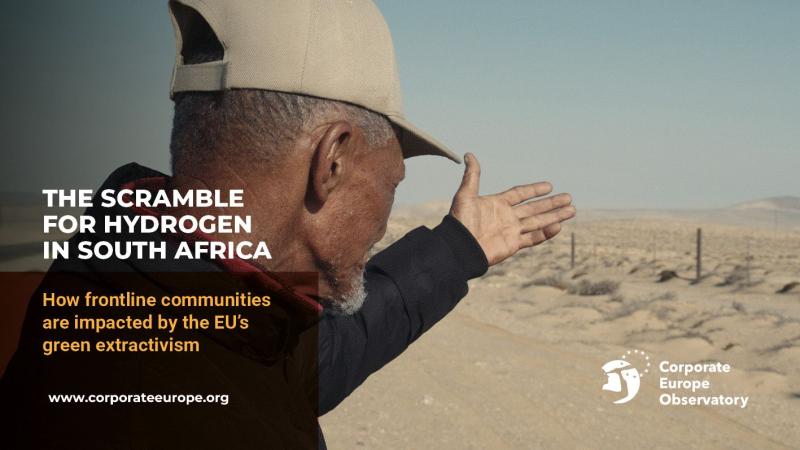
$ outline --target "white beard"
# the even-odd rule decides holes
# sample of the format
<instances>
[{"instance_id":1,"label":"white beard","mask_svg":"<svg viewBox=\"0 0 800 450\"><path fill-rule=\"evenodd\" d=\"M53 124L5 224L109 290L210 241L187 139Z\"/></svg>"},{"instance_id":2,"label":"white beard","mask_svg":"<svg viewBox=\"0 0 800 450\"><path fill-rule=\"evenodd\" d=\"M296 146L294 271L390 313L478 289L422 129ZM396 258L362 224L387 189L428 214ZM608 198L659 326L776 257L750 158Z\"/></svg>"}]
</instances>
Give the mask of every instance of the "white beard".
<instances>
[{"instance_id":1,"label":"white beard","mask_svg":"<svg viewBox=\"0 0 800 450\"><path fill-rule=\"evenodd\" d=\"M352 315L358 312L361 308L366 299L367 293L366 294L364 271L357 277L356 277L342 290L341 294L337 294L326 302L333 312L343 315Z\"/></svg>"},{"instance_id":2,"label":"white beard","mask_svg":"<svg viewBox=\"0 0 800 450\"><path fill-rule=\"evenodd\" d=\"M336 301L335 306L336 310L342 314L347 315L352 315L358 312L364 304L367 295L365 287L365 282L364 273L362 272L360 276L354 279L348 290Z\"/></svg>"},{"instance_id":3,"label":"white beard","mask_svg":"<svg viewBox=\"0 0 800 450\"><path fill-rule=\"evenodd\" d=\"M365 271L363 270L358 275L354 277L347 283L343 283L339 278L332 274L333 271L328 272L328 279L331 285L339 289L334 289L338 293L323 301L329 310L337 314L350 316L358 312L362 307L367 297L365 275ZM374 244L367 250L367 255L370 257L376 253L376 245ZM330 264L331 268L336 266L336 264ZM334 262L338 262L338 257Z\"/></svg>"}]
</instances>

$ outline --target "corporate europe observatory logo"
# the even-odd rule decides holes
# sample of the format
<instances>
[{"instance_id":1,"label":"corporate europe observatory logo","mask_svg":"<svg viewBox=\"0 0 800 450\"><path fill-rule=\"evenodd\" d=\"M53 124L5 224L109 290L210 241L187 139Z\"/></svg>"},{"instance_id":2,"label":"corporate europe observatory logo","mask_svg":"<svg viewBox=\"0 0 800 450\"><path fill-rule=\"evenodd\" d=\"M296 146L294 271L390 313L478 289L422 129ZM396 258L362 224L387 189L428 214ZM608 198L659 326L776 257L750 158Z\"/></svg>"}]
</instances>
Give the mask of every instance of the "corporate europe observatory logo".
<instances>
[{"instance_id":1,"label":"corporate europe observatory logo","mask_svg":"<svg viewBox=\"0 0 800 450\"><path fill-rule=\"evenodd\" d=\"M618 393L623 393L623 381L624 383L624 396L614 401L613 404L623 404L628 402L634 398L639 391L641 383L641 378L649 372L650 362L649 356L644 351L636 350L629 350L618 359L609 361L601 367L607 378L606 382L602 387L603 390Z\"/></svg>"},{"instance_id":2,"label":"corporate europe observatory logo","mask_svg":"<svg viewBox=\"0 0 800 450\"><path fill-rule=\"evenodd\" d=\"M657 376L658 403L662 406L694 407L701 406L734 406L744 409L749 403L750 397L746 395L733 395L726 393L715 393L714 386L718 379L731 374L733 369L730 364L718 361L688 362L676 362L668 360L662 360L656 364L652 361L654 372ZM642 378L650 372L651 364L651 357L641 349L628 350L618 359L610 360L601 367L607 379L601 390L614 393L613 404L625 404L635 398L640 391Z\"/></svg>"}]
</instances>

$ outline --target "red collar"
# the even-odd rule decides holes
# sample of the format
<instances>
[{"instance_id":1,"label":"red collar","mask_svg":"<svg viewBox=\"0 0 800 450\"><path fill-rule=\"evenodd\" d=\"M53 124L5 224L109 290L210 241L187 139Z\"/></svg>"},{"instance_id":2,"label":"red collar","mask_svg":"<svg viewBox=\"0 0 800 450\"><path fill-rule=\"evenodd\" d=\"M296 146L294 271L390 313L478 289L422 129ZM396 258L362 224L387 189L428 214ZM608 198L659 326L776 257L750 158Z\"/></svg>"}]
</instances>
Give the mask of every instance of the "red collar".
<instances>
[{"instance_id":1,"label":"red collar","mask_svg":"<svg viewBox=\"0 0 800 450\"><path fill-rule=\"evenodd\" d=\"M308 288L310 292L302 293L301 289L306 285L293 286L274 273L266 271L242 259L235 258L233 259L214 259L215 263L228 272L243 273L254 276L259 284L263 286L270 292L280 292L295 300L300 307L307 313L321 314L323 308L320 303L314 300L311 296L316 294L315 289ZM132 190L143 189L153 191L165 189L168 181L167 177L151 177L135 180L124 184L119 188ZM201 241L213 241L213 237L198 231L191 234L181 234L177 237L182 240L190 242ZM140 215L161 216L160 212L151 208L133 206L129 209Z\"/></svg>"}]
</instances>

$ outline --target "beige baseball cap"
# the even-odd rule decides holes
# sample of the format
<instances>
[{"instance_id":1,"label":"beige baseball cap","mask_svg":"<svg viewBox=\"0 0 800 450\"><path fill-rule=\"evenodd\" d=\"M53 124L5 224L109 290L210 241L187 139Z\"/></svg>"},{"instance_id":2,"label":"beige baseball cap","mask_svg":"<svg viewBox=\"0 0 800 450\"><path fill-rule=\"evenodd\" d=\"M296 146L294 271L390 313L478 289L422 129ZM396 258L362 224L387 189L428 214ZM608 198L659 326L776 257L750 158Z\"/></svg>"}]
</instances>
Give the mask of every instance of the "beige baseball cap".
<instances>
[{"instance_id":1,"label":"beige baseball cap","mask_svg":"<svg viewBox=\"0 0 800 450\"><path fill-rule=\"evenodd\" d=\"M307 95L351 103L381 114L402 130L400 141L405 157L428 154L443 156L460 163L461 158L441 143L405 119L394 49L390 32L377 6L370 0L171 0L170 11L177 42L177 55L172 77L170 95L185 91L215 91L236 88L262 89ZM223 47L223 60L196 64L184 64L182 56L183 39L181 29L187 27L185 16L176 14L175 3L180 3L196 11L208 24Z\"/></svg>"}]
</instances>

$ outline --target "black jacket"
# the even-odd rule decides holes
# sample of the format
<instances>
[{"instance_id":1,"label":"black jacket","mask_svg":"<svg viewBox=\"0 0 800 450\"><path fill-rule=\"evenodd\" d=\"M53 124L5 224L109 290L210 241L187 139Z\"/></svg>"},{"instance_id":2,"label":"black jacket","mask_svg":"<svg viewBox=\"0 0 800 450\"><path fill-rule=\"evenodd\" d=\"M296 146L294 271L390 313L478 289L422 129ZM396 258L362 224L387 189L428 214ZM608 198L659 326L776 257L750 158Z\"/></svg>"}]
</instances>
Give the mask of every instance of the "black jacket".
<instances>
[{"instance_id":1,"label":"black jacket","mask_svg":"<svg viewBox=\"0 0 800 450\"><path fill-rule=\"evenodd\" d=\"M404 351L418 337L446 315L468 291L467 280L484 274L488 266L484 253L470 233L455 219L447 215L435 229L417 228L370 260L365 271L367 298L361 311L347 317L325 310L319 315L297 305L296 284L316 285L313 277L273 275L269 287L252 274L235 274L209 260L73 259L56 261L30 301L18 349L0 382L0 414L13 419L2 422L13 448L325 448L316 418L333 409L370 375ZM274 299L268 311L250 314L251 325L247 331L181 331L163 338L198 340L203 350L196 353L82 353L42 355L42 341L52 339L84 339L86 334L43 331L41 322L55 310L42 307L42 292L115 294L132 290L157 296L196 292L267 291ZM53 403L48 394L104 394L108 393L185 394L230 394L229 404L99 404ZM115 171L100 189L116 189L131 181L164 175L131 163ZM77 236L71 240L162 240L164 236ZM96 207L86 213L94 215L134 214L126 209L103 210ZM124 339L151 338L152 333L125 332ZM92 311L71 308L63 314L91 316ZM110 338L111 334L92 337L93 341ZM137 310L142 316L153 311Z\"/></svg>"}]
</instances>

